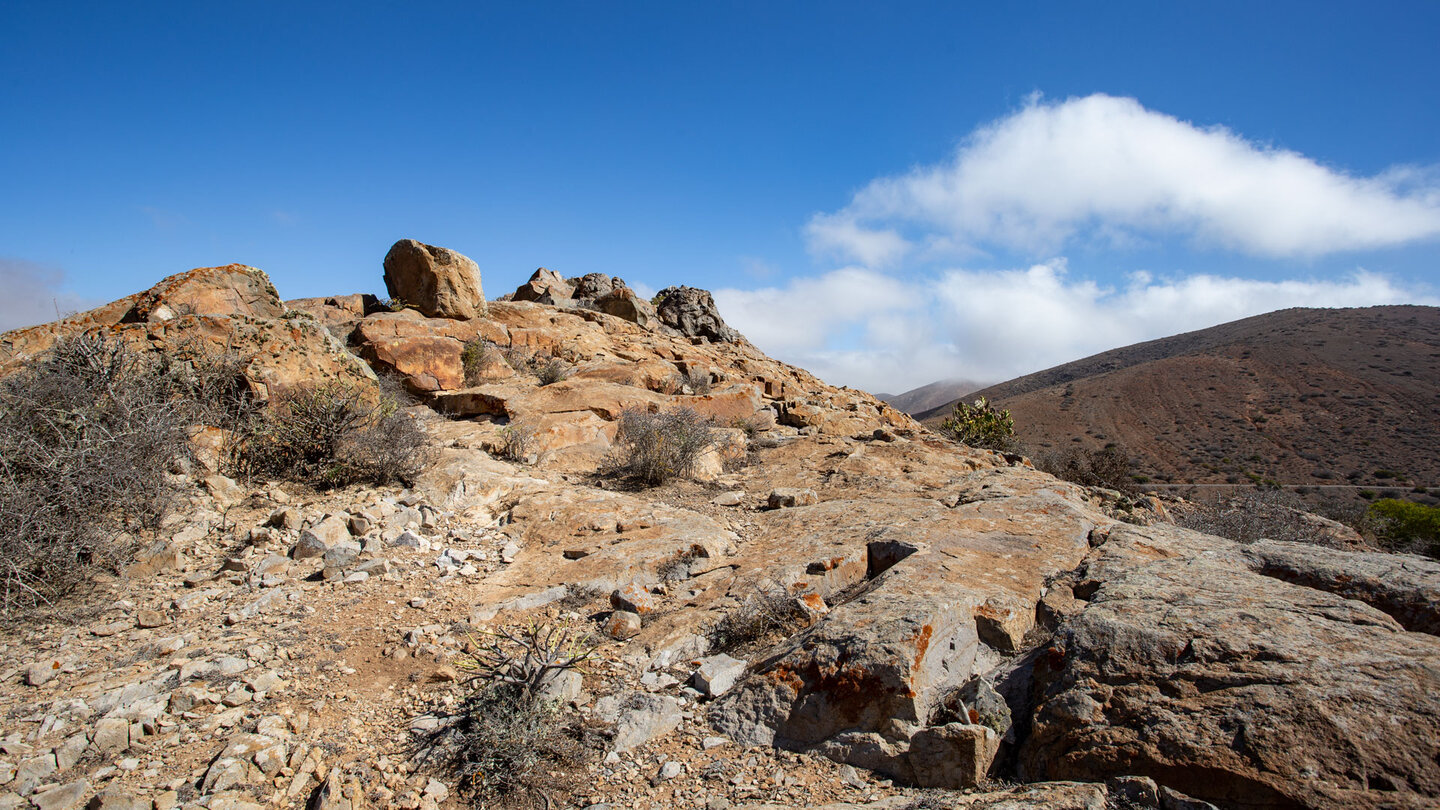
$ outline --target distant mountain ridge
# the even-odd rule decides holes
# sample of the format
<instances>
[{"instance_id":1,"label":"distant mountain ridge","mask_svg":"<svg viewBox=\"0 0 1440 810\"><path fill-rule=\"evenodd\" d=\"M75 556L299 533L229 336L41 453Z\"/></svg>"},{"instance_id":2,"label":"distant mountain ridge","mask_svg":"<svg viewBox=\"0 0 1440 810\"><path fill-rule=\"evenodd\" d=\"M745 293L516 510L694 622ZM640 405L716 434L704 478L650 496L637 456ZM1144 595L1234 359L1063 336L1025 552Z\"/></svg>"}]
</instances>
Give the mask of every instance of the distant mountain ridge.
<instances>
[{"instance_id":1,"label":"distant mountain ridge","mask_svg":"<svg viewBox=\"0 0 1440 810\"><path fill-rule=\"evenodd\" d=\"M935 382L898 394L876 394L877 398L908 414L914 415L967 396L984 387L984 384L964 379L949 379Z\"/></svg>"},{"instance_id":2,"label":"distant mountain ridge","mask_svg":"<svg viewBox=\"0 0 1440 810\"><path fill-rule=\"evenodd\" d=\"M1056 451L1072 446L1098 448L1113 442L1125 448L1142 474L1176 482L1241 483L1266 480L1297 484L1440 485L1440 307L1385 306L1353 309L1288 309L1105 352L1018 378L975 392L1012 411L1020 439L1033 452ZM934 426L950 411L952 399L916 416Z\"/></svg>"}]
</instances>

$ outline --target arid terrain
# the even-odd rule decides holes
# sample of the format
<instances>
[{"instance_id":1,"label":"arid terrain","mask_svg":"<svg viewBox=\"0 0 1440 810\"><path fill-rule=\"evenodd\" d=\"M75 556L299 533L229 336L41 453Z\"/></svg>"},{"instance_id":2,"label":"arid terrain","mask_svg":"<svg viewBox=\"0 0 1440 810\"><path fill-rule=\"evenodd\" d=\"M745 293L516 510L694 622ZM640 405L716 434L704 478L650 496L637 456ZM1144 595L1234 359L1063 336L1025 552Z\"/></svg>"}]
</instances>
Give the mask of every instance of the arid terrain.
<instances>
[{"instance_id":1,"label":"arid terrain","mask_svg":"<svg viewBox=\"0 0 1440 810\"><path fill-rule=\"evenodd\" d=\"M80 334L102 334L144 353L207 345L239 356L244 382L261 402L326 382L379 391L376 375L395 375L416 400L403 409L433 445L433 457L411 484L322 489L227 469L221 429L195 429L192 455L171 474L184 496L127 567L56 609L8 621L0 645L0 810L262 810L431 810L472 806L568 808L1055 808L1428 808L1440 801L1440 563L1419 557L1272 540L1244 545L1173 526L1165 500L1086 488L1037 472L1023 456L974 449L943 438L888 404L768 358L727 325L705 291L675 286L648 302L609 276L566 279L544 270L503 300L485 300L477 267L458 253L402 240L384 261L391 302L355 295L284 302L262 271L238 265L192 270L92 312L0 336L0 374L14 374ZM1247 425L1218 448L1234 456L1274 436L1294 451L1259 472L1278 475L1345 437L1375 442L1344 457L1364 474L1414 456L1401 472L1415 480L1434 474L1435 419L1434 374L1390 378L1418 352L1436 370L1434 310L1413 309L1412 342L1362 346L1369 311L1339 313L1343 326L1293 310L1271 325L1327 363L1293 396L1344 421L1305 444L1281 401L1250 380L1299 361L1217 344L1186 359L1187 387L1231 391ZM546 723L580 729L572 757L539 762L512 793L481 792L510 773L483 770L485 752L514 738L480 744L473 698L493 684L474 663L499 632L546 626L595 640L595 656L540 681ZM681 408L709 417L712 435L688 473L651 487L614 472L625 420ZM1047 380L1003 397L1030 426L1020 403L1055 395L1068 416L1180 354L1170 350L1108 370ZM1398 402L1418 413L1405 432L1358 416ZM1179 417L1154 431L1183 459L1190 434ZM1125 441L1118 423L1093 426L1083 442Z\"/></svg>"},{"instance_id":2,"label":"arid terrain","mask_svg":"<svg viewBox=\"0 0 1440 810\"><path fill-rule=\"evenodd\" d=\"M1440 309L1420 306L1389 306L1358 309L1290 309L1115 350L1012 380L977 392L1014 414L1019 441L1032 452L1062 450L1072 444L1094 450L1114 442L1131 456L1136 472L1160 483L1247 484L1266 482L1361 489L1429 487L1440 484ZM925 424L936 425L951 410L950 403L916 414Z\"/></svg>"}]
</instances>

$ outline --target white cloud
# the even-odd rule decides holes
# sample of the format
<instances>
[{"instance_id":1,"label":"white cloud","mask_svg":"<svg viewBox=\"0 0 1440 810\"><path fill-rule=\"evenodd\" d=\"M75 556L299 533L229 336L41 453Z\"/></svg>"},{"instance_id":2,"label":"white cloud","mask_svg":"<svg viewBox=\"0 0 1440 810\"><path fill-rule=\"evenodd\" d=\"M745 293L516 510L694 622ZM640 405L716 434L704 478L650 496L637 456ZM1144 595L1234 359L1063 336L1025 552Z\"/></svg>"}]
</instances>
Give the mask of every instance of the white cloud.
<instances>
[{"instance_id":1,"label":"white cloud","mask_svg":"<svg viewBox=\"0 0 1440 810\"><path fill-rule=\"evenodd\" d=\"M1138 272L1117 288L1070 276L1063 258L1018 270L952 270L909 282L873 270L850 268L792 281L787 287L752 290L721 289L713 293L724 317L766 353L808 369L830 383L896 393L947 377L997 382L1110 349L1289 307L1365 306L1404 303L1440 305L1440 299L1376 273L1358 271L1344 279L1267 281L1199 274L1165 279Z\"/></svg>"},{"instance_id":2,"label":"white cloud","mask_svg":"<svg viewBox=\"0 0 1440 810\"><path fill-rule=\"evenodd\" d=\"M6 292L0 299L0 332L48 322L63 316L95 306L95 302L62 290L63 272L58 269L23 260L0 258L0 288Z\"/></svg>"},{"instance_id":3,"label":"white cloud","mask_svg":"<svg viewBox=\"0 0 1440 810\"><path fill-rule=\"evenodd\" d=\"M1034 98L1019 111L973 132L948 161L868 183L840 212L815 214L805 231L812 251L882 268L913 252L973 251L986 245L1042 254L1053 253L1076 239L1123 246L1152 237L1179 235L1201 245L1268 257L1312 257L1336 252L1398 245L1440 235L1440 174L1432 167L1397 166L1374 177L1359 177L1330 168L1300 154L1249 141L1223 127L1202 127L1147 109L1133 99L1096 95L1051 103Z\"/></svg>"}]
</instances>

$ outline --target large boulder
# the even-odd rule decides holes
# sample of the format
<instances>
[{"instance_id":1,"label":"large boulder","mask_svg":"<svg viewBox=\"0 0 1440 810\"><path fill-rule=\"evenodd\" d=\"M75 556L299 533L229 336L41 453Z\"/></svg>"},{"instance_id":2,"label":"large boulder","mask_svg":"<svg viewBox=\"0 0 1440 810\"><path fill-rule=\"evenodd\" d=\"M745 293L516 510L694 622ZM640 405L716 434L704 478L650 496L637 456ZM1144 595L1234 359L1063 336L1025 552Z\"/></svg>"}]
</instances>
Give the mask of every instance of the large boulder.
<instances>
[{"instance_id":1,"label":"large boulder","mask_svg":"<svg viewBox=\"0 0 1440 810\"><path fill-rule=\"evenodd\" d=\"M402 239L394 244L384 259L384 278L389 294L431 317L465 320L486 316L487 306L483 293L479 268L474 261L459 253L445 248L424 244L412 239Z\"/></svg>"},{"instance_id":2,"label":"large boulder","mask_svg":"<svg viewBox=\"0 0 1440 810\"><path fill-rule=\"evenodd\" d=\"M698 337L714 342L738 342L743 339L739 332L727 326L719 314L711 293L705 290L686 286L672 286L661 291L657 296L657 312L661 322L687 336Z\"/></svg>"},{"instance_id":3,"label":"large boulder","mask_svg":"<svg viewBox=\"0 0 1440 810\"><path fill-rule=\"evenodd\" d=\"M1410 631L1380 609L1309 585L1290 571L1256 566L1245 546L1160 525L1116 528L1091 556L1072 587L1080 603L1035 661L1033 730L1019 752L1024 778L1099 780L1125 774L1148 775L1160 783L1225 807L1435 807L1440 795L1440 638ZM1366 555L1316 548L1340 570L1364 568Z\"/></svg>"},{"instance_id":4,"label":"large boulder","mask_svg":"<svg viewBox=\"0 0 1440 810\"><path fill-rule=\"evenodd\" d=\"M573 299L596 299L601 298L619 289L629 289L622 279L612 277L606 274L596 272L586 274L580 277L568 279L568 283L573 289Z\"/></svg>"}]
</instances>

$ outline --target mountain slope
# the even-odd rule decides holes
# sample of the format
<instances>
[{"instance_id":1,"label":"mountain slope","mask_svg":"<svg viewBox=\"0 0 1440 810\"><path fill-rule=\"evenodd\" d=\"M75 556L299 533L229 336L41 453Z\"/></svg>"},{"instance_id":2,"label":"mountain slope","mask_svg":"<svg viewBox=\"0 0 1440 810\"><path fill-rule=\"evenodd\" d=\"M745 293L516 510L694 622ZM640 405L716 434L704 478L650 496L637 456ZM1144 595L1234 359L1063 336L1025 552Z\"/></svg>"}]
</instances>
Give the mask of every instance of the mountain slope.
<instances>
[{"instance_id":1,"label":"mountain slope","mask_svg":"<svg viewBox=\"0 0 1440 810\"><path fill-rule=\"evenodd\" d=\"M910 414L920 413L965 397L984 387L982 383L961 379L950 379L935 382L898 394L879 394L875 396L896 408Z\"/></svg>"},{"instance_id":2,"label":"mountain slope","mask_svg":"<svg viewBox=\"0 0 1440 810\"><path fill-rule=\"evenodd\" d=\"M1126 449L1142 473L1177 482L1232 483L1269 479L1285 483L1387 485L1403 482L1431 486L1440 483L1440 309L1415 305L1353 309L1289 309L1107 352L1012 380L978 392L1013 412L1022 442L1034 453L1076 446L1097 448L1113 442ZM917 416L934 425L951 409L949 403Z\"/></svg>"}]
</instances>

